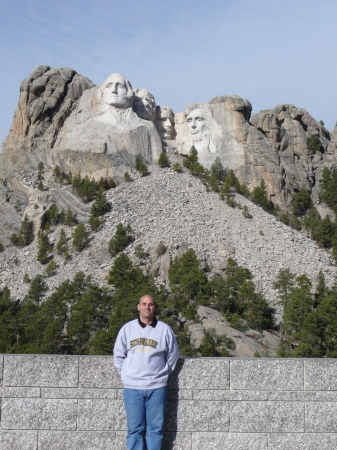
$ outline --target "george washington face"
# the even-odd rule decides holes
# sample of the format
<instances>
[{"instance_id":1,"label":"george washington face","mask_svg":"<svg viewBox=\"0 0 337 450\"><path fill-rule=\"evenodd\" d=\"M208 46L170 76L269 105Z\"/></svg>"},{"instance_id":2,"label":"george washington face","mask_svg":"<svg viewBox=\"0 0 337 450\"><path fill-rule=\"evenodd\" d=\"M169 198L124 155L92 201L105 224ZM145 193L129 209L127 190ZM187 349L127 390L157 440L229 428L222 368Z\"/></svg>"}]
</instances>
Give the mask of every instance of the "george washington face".
<instances>
[{"instance_id":1,"label":"george washington face","mask_svg":"<svg viewBox=\"0 0 337 450\"><path fill-rule=\"evenodd\" d=\"M122 74L115 73L110 75L107 80L103 83L102 87L103 93L103 101L107 104L111 106L118 108L123 109L130 107L132 103L134 93L132 87L130 83Z\"/></svg>"}]
</instances>

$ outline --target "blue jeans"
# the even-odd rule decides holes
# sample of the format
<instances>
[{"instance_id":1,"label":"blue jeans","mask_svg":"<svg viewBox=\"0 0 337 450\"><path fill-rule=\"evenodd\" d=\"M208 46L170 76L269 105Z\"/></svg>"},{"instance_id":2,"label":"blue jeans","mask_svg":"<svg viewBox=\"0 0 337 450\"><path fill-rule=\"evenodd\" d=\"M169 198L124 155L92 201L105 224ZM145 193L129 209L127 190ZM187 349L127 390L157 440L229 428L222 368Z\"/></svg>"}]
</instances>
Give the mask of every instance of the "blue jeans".
<instances>
[{"instance_id":1,"label":"blue jeans","mask_svg":"<svg viewBox=\"0 0 337 450\"><path fill-rule=\"evenodd\" d=\"M148 450L160 450L163 438L163 425L167 400L167 386L161 388L145 390L139 389L132 389L124 388L124 401L127 417L128 430L127 441L127 450L143 450L143 438L146 425L146 442Z\"/></svg>"}]
</instances>

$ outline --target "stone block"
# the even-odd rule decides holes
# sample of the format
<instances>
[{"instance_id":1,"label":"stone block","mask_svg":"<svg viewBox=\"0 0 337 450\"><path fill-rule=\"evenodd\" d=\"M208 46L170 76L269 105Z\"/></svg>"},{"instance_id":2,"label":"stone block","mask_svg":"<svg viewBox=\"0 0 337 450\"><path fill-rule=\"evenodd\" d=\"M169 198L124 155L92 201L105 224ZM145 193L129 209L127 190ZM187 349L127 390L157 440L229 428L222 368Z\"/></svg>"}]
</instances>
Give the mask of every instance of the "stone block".
<instances>
[{"instance_id":1,"label":"stone block","mask_svg":"<svg viewBox=\"0 0 337 450\"><path fill-rule=\"evenodd\" d=\"M337 448L337 434L331 433L279 433L269 434L269 449L274 450L278 449L287 450L301 450L305 449L312 450L332 450Z\"/></svg>"},{"instance_id":2,"label":"stone block","mask_svg":"<svg viewBox=\"0 0 337 450\"><path fill-rule=\"evenodd\" d=\"M192 449L192 433L176 432L165 432L164 435L163 443L162 447L163 449L172 450L187 450Z\"/></svg>"},{"instance_id":3,"label":"stone block","mask_svg":"<svg viewBox=\"0 0 337 450\"><path fill-rule=\"evenodd\" d=\"M79 387L98 388L122 388L123 386L118 372L114 366L112 357L80 357L79 362Z\"/></svg>"},{"instance_id":4,"label":"stone block","mask_svg":"<svg viewBox=\"0 0 337 450\"><path fill-rule=\"evenodd\" d=\"M336 375L337 371L337 360L325 360L322 359L318 360L305 360L305 370L306 374L305 389L308 390L320 390L322 391L337 390L337 379Z\"/></svg>"},{"instance_id":5,"label":"stone block","mask_svg":"<svg viewBox=\"0 0 337 450\"><path fill-rule=\"evenodd\" d=\"M231 416L230 431L242 433L279 432L303 432L305 428L305 413L304 404L296 402L256 402L241 401L237 402L231 402Z\"/></svg>"},{"instance_id":6,"label":"stone block","mask_svg":"<svg viewBox=\"0 0 337 450\"><path fill-rule=\"evenodd\" d=\"M41 431L39 437L39 450L99 450L116 449L115 445L116 435L115 431L109 432L87 432L83 431L75 432L60 432L50 431L52 432Z\"/></svg>"},{"instance_id":7,"label":"stone block","mask_svg":"<svg viewBox=\"0 0 337 450\"><path fill-rule=\"evenodd\" d=\"M228 402L218 401L181 400L180 402L172 401L168 402L164 427L165 431L204 431L216 432L217 431L228 431L229 425L229 407Z\"/></svg>"},{"instance_id":8,"label":"stone block","mask_svg":"<svg viewBox=\"0 0 337 450\"><path fill-rule=\"evenodd\" d=\"M4 356L2 355L0 355L0 386L2 386L3 380L3 362Z\"/></svg>"},{"instance_id":9,"label":"stone block","mask_svg":"<svg viewBox=\"0 0 337 450\"><path fill-rule=\"evenodd\" d=\"M27 398L33 397L32 398L40 397L40 388L35 388L23 387L19 388L13 387L2 387L4 388L0 388L0 398L12 398L16 397Z\"/></svg>"},{"instance_id":10,"label":"stone block","mask_svg":"<svg viewBox=\"0 0 337 450\"><path fill-rule=\"evenodd\" d=\"M78 430L109 430L113 431L118 430L127 430L126 415L123 400L111 400L95 399L81 400L78 400Z\"/></svg>"},{"instance_id":11,"label":"stone block","mask_svg":"<svg viewBox=\"0 0 337 450\"><path fill-rule=\"evenodd\" d=\"M227 359L219 358L180 358L174 371L170 376L168 386L172 389L192 389L197 386L201 389L229 389L229 362Z\"/></svg>"},{"instance_id":12,"label":"stone block","mask_svg":"<svg viewBox=\"0 0 337 450\"><path fill-rule=\"evenodd\" d=\"M49 429L76 430L76 422L77 400L52 399L18 398L2 399L2 408L1 425L3 429Z\"/></svg>"},{"instance_id":13,"label":"stone block","mask_svg":"<svg viewBox=\"0 0 337 450\"><path fill-rule=\"evenodd\" d=\"M175 390L171 389L172 390L168 390L168 400L178 400L176 399L183 400L193 400L193 391L191 390L183 389L179 390Z\"/></svg>"},{"instance_id":14,"label":"stone block","mask_svg":"<svg viewBox=\"0 0 337 450\"><path fill-rule=\"evenodd\" d=\"M288 391L290 392L284 391L276 391L274 392L269 392L269 400L276 401L297 401L306 402L310 401L333 402L337 402L337 391Z\"/></svg>"},{"instance_id":15,"label":"stone block","mask_svg":"<svg viewBox=\"0 0 337 450\"><path fill-rule=\"evenodd\" d=\"M256 360L231 360L230 364L231 378L231 389L236 390L273 390L304 390L304 362L296 360L267 360L258 359Z\"/></svg>"},{"instance_id":16,"label":"stone block","mask_svg":"<svg viewBox=\"0 0 337 450\"><path fill-rule=\"evenodd\" d=\"M192 450L203 450L207 449L216 450L248 450L268 450L268 434L250 433L225 433L221 432L217 433L204 433L194 432L192 435Z\"/></svg>"},{"instance_id":17,"label":"stone block","mask_svg":"<svg viewBox=\"0 0 337 450\"><path fill-rule=\"evenodd\" d=\"M315 433L316 432L337 432L337 403L325 402L313 402L306 404L306 431Z\"/></svg>"},{"instance_id":18,"label":"stone block","mask_svg":"<svg viewBox=\"0 0 337 450\"><path fill-rule=\"evenodd\" d=\"M0 430L0 450L37 450L38 446L38 431L12 431Z\"/></svg>"},{"instance_id":19,"label":"stone block","mask_svg":"<svg viewBox=\"0 0 337 450\"><path fill-rule=\"evenodd\" d=\"M241 391L219 390L202 390L194 389L193 392L193 399L198 400L256 400L264 401L268 400L268 391Z\"/></svg>"},{"instance_id":20,"label":"stone block","mask_svg":"<svg viewBox=\"0 0 337 450\"><path fill-rule=\"evenodd\" d=\"M100 399L109 399L116 400L117 390L111 389L97 389L75 388L41 388L41 398L67 398L78 399L82 398L91 399L95 398Z\"/></svg>"},{"instance_id":21,"label":"stone block","mask_svg":"<svg viewBox=\"0 0 337 450\"><path fill-rule=\"evenodd\" d=\"M69 356L51 355L5 355L4 360L4 386L30 386L53 387L78 387L78 357Z\"/></svg>"}]
</instances>

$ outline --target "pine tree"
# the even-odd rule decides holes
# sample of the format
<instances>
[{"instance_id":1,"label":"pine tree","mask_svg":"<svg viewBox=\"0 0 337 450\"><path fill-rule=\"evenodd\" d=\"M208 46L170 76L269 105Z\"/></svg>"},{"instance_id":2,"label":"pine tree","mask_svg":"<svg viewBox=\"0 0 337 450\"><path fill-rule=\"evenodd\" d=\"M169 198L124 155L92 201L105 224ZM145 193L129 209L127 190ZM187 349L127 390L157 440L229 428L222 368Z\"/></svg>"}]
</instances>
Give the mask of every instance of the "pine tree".
<instances>
[{"instance_id":1,"label":"pine tree","mask_svg":"<svg viewBox=\"0 0 337 450\"><path fill-rule=\"evenodd\" d=\"M66 245L66 234L64 229L62 228L61 230L59 239L56 245L56 249L58 254L60 254L64 253Z\"/></svg>"},{"instance_id":2,"label":"pine tree","mask_svg":"<svg viewBox=\"0 0 337 450\"><path fill-rule=\"evenodd\" d=\"M44 231L39 234L38 241L38 253L37 260L42 264L46 264L48 261L48 254L51 250L51 247L48 236Z\"/></svg>"},{"instance_id":3,"label":"pine tree","mask_svg":"<svg viewBox=\"0 0 337 450\"><path fill-rule=\"evenodd\" d=\"M85 227L82 223L79 223L75 229L73 233L73 246L77 251L81 252L87 245L89 240L88 239L88 234Z\"/></svg>"},{"instance_id":4,"label":"pine tree","mask_svg":"<svg viewBox=\"0 0 337 450\"><path fill-rule=\"evenodd\" d=\"M75 224L75 218L72 211L71 210L69 206L68 209L66 213L64 223L69 226L71 226Z\"/></svg>"},{"instance_id":5,"label":"pine tree","mask_svg":"<svg viewBox=\"0 0 337 450\"><path fill-rule=\"evenodd\" d=\"M93 217L98 217L102 216L107 213L110 209L110 203L106 200L106 195L102 189L101 188L98 192L96 197L91 207L90 212Z\"/></svg>"},{"instance_id":6,"label":"pine tree","mask_svg":"<svg viewBox=\"0 0 337 450\"><path fill-rule=\"evenodd\" d=\"M170 167L170 162L168 156L167 157L166 153L162 152L159 157L158 162L159 167L164 168L166 168Z\"/></svg>"},{"instance_id":7,"label":"pine tree","mask_svg":"<svg viewBox=\"0 0 337 450\"><path fill-rule=\"evenodd\" d=\"M128 224L125 228L121 223L117 225L116 232L114 236L110 241L109 246L109 251L112 256L115 256L123 250L131 243L133 239L130 233L131 233L131 228Z\"/></svg>"},{"instance_id":8,"label":"pine tree","mask_svg":"<svg viewBox=\"0 0 337 450\"><path fill-rule=\"evenodd\" d=\"M24 245L28 245L32 242L34 238L33 229L33 222L28 219L26 215L25 214L24 219L21 224L20 233L23 239Z\"/></svg>"},{"instance_id":9,"label":"pine tree","mask_svg":"<svg viewBox=\"0 0 337 450\"><path fill-rule=\"evenodd\" d=\"M45 293L48 289L47 284L46 284L42 275L37 275L31 282L30 287L26 296L25 299L26 303L29 300L36 304L38 307L41 302Z\"/></svg>"}]
</instances>

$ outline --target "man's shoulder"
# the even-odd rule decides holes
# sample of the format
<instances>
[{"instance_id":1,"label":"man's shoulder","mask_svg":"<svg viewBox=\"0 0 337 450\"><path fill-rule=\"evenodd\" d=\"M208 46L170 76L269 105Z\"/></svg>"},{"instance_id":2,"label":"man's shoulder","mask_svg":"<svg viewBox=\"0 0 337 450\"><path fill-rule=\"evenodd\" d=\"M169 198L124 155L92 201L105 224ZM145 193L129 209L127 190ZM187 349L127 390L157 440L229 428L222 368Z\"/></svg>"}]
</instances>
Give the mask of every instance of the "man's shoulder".
<instances>
[{"instance_id":1,"label":"man's shoulder","mask_svg":"<svg viewBox=\"0 0 337 450\"><path fill-rule=\"evenodd\" d=\"M171 327L167 324L166 323L159 320L157 322L157 326L159 326L159 328L170 333L173 333L173 331Z\"/></svg>"},{"instance_id":2,"label":"man's shoulder","mask_svg":"<svg viewBox=\"0 0 337 450\"><path fill-rule=\"evenodd\" d=\"M126 323L122 326L121 330L126 329L128 329L134 327L137 323L138 325L138 319L135 319Z\"/></svg>"}]
</instances>

